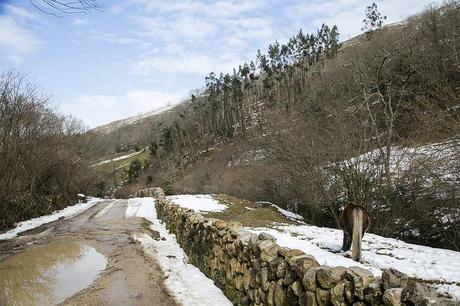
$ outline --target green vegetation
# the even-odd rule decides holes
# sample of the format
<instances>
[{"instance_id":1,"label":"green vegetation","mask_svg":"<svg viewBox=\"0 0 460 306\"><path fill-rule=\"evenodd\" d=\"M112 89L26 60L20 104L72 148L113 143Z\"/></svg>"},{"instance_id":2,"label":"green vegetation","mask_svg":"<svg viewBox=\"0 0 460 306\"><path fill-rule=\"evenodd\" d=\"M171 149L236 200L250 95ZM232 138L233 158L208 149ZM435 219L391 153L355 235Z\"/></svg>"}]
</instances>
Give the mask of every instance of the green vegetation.
<instances>
[{"instance_id":1,"label":"green vegetation","mask_svg":"<svg viewBox=\"0 0 460 306\"><path fill-rule=\"evenodd\" d=\"M127 169L128 182L132 182L136 180L139 176L141 172L142 168L141 162L137 159L134 160L130 162L128 170Z\"/></svg>"},{"instance_id":2,"label":"green vegetation","mask_svg":"<svg viewBox=\"0 0 460 306\"><path fill-rule=\"evenodd\" d=\"M124 180L129 179L129 170L132 163L136 160L140 163L142 169L142 165L148 164L149 156L149 152L146 150L142 150L138 152L138 153L123 159L117 160L112 160L106 163L97 165L94 166L95 170L103 175L115 177L119 180ZM117 157L115 155L112 159ZM127 153L123 153L124 155Z\"/></svg>"}]
</instances>

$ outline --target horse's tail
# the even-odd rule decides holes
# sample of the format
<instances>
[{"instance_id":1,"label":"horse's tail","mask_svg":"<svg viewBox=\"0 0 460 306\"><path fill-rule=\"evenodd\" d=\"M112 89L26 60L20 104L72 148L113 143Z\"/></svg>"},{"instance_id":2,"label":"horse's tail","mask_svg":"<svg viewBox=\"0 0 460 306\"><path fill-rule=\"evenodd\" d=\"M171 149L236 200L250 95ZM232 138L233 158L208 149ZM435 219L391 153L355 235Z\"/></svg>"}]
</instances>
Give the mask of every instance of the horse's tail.
<instances>
[{"instance_id":1,"label":"horse's tail","mask_svg":"<svg viewBox=\"0 0 460 306\"><path fill-rule=\"evenodd\" d=\"M363 227L363 211L360 209L354 209L353 212L353 222L352 243L352 258L357 261L359 261L361 257L361 246Z\"/></svg>"}]
</instances>

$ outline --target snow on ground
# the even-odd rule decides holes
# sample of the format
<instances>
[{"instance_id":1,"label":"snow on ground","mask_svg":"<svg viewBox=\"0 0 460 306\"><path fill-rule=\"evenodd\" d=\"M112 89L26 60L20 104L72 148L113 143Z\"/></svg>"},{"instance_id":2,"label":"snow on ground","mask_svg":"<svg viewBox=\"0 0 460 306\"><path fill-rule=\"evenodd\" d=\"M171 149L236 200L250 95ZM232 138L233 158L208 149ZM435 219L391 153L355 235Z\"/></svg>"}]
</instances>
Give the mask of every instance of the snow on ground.
<instances>
[{"instance_id":1,"label":"snow on ground","mask_svg":"<svg viewBox=\"0 0 460 306\"><path fill-rule=\"evenodd\" d=\"M214 199L213 199L211 195L176 195L174 196L168 196L167 199L182 207L186 208L191 209L197 212L219 212L225 210L227 206Z\"/></svg>"},{"instance_id":2,"label":"snow on ground","mask_svg":"<svg viewBox=\"0 0 460 306\"><path fill-rule=\"evenodd\" d=\"M152 202L152 198L137 198L133 199L128 199L128 204L127 208L125 212L125 218L135 217L139 217L144 218L152 222L156 219L156 212L154 208L154 204Z\"/></svg>"},{"instance_id":3,"label":"snow on ground","mask_svg":"<svg viewBox=\"0 0 460 306\"><path fill-rule=\"evenodd\" d=\"M213 281L208 278L196 267L187 263L187 256L176 241L175 235L170 234L165 227L157 217L153 198L135 198L128 200L128 206L124 216L129 217L142 217L152 222L151 228L155 231L159 232L161 237L166 240L156 240L145 234L139 234L135 236L149 255L156 258L161 268L165 274L165 284L168 289L180 304L193 306L206 305L217 305L230 306L232 304L225 296L221 290L214 285Z\"/></svg>"},{"instance_id":4,"label":"snow on ground","mask_svg":"<svg viewBox=\"0 0 460 306\"><path fill-rule=\"evenodd\" d=\"M147 149L143 149L143 150L136 152L135 152L125 155L110 159L102 161L92 165L92 167L94 167L105 164L115 161L126 159L133 156L137 155L145 151Z\"/></svg>"},{"instance_id":5,"label":"snow on ground","mask_svg":"<svg viewBox=\"0 0 460 306\"><path fill-rule=\"evenodd\" d=\"M255 233L266 232L276 237L278 245L302 250L306 253L314 256L321 265L334 266L357 266L369 269L375 276L380 275L383 268L394 268L419 279L445 283L437 289L448 293L460 300L460 286L455 284L460 284L460 252L411 244L398 240L366 233L363 240L362 253L362 262L358 263L340 253L333 253L341 249L343 234L341 230L305 225L280 225L273 228L249 228Z\"/></svg>"},{"instance_id":6,"label":"snow on ground","mask_svg":"<svg viewBox=\"0 0 460 306\"><path fill-rule=\"evenodd\" d=\"M69 218L79 214L83 212L103 200L98 198L89 198L86 203L81 203L69 206L61 210L56 211L49 215L41 216L36 218L21 222L13 229L0 235L0 240L10 239L25 231L38 227L44 224L52 222L64 217L65 218Z\"/></svg>"},{"instance_id":7,"label":"snow on ground","mask_svg":"<svg viewBox=\"0 0 460 306\"><path fill-rule=\"evenodd\" d=\"M284 209L270 202L264 201L259 201L255 203L266 204L276 208L278 211L280 213L289 219L290 219L294 221L302 221L305 219L300 215L295 213Z\"/></svg>"},{"instance_id":8,"label":"snow on ground","mask_svg":"<svg viewBox=\"0 0 460 306\"><path fill-rule=\"evenodd\" d=\"M301 221L305 220L304 219L303 217L297 214L290 211L284 209L274 204L271 206L273 206L282 214L288 218L292 220Z\"/></svg>"},{"instance_id":9,"label":"snow on ground","mask_svg":"<svg viewBox=\"0 0 460 306\"><path fill-rule=\"evenodd\" d=\"M390 148L390 171L393 176L397 178L402 178L409 169L421 169L428 170L432 173L426 177L420 177L424 179L424 186L429 188L432 184L432 180L429 176L436 176L441 182L455 184L458 180L459 176L457 171L458 166L460 139L457 136L438 143L434 143L422 146L414 147L407 147L395 146ZM375 169L376 165L382 165L382 153L387 149L385 148L373 150L343 162L346 164L352 165L353 164L358 166L358 169Z\"/></svg>"}]
</instances>

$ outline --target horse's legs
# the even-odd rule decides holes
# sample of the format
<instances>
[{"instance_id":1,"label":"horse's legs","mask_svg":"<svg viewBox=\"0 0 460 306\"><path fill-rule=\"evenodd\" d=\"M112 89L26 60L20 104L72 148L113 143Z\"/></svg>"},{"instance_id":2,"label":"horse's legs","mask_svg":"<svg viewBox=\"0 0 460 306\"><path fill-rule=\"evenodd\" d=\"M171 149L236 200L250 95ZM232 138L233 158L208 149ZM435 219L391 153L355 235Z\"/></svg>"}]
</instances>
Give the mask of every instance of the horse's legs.
<instances>
[{"instance_id":1,"label":"horse's legs","mask_svg":"<svg viewBox=\"0 0 460 306\"><path fill-rule=\"evenodd\" d=\"M346 249L347 251L350 250L352 243L352 235L351 233L347 235L347 244Z\"/></svg>"},{"instance_id":2,"label":"horse's legs","mask_svg":"<svg viewBox=\"0 0 460 306\"><path fill-rule=\"evenodd\" d=\"M344 231L343 240L343 244L341 250L345 252L349 250L351 246L351 241L350 237L347 232Z\"/></svg>"}]
</instances>

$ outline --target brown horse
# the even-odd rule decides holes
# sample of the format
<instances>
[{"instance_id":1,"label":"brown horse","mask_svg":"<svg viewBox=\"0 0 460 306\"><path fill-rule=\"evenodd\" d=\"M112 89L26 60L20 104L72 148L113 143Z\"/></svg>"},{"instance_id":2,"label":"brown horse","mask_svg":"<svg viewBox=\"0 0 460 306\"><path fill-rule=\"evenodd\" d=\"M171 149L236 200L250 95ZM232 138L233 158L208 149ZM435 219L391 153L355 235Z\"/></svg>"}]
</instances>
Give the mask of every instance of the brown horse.
<instances>
[{"instance_id":1,"label":"brown horse","mask_svg":"<svg viewBox=\"0 0 460 306\"><path fill-rule=\"evenodd\" d=\"M359 261L361 258L361 240L365 233L368 229L370 225L370 220L368 212L364 207L352 204L348 204L345 208L340 214L338 219L338 223L339 227L343 230L344 235L343 240L342 251L347 251L352 247L352 257L355 261Z\"/></svg>"}]
</instances>

